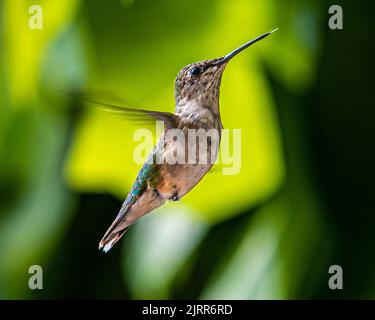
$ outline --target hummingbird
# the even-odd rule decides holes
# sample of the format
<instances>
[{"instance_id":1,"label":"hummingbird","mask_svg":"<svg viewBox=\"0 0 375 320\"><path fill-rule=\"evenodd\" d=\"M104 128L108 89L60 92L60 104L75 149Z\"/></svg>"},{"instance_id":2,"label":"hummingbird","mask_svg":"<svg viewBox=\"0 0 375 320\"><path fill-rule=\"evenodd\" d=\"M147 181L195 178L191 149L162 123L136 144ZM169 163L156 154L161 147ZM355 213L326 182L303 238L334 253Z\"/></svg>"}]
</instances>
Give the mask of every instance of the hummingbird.
<instances>
[{"instance_id":1,"label":"hummingbird","mask_svg":"<svg viewBox=\"0 0 375 320\"><path fill-rule=\"evenodd\" d=\"M164 125L164 131L139 172L132 187L115 219L104 235L99 244L99 249L108 252L119 240L133 223L143 216L164 204L168 200L177 201L195 187L212 167L216 160L219 148L222 128L219 105L219 97L221 81L224 70L230 60L245 49L268 36L278 29L265 33L249 41L223 57L193 63L186 66L180 70L175 80L175 113L130 108L102 103L108 110L125 115L145 116L154 121L161 121ZM157 159L165 160L167 156L174 155L181 151L189 151L192 143L182 143L166 134L173 129L179 129L186 139L189 129L214 130L218 133L214 139L208 137L204 164L200 161L201 153L197 151L199 147L195 149L197 156L196 162L172 163L165 161L157 161Z\"/></svg>"}]
</instances>

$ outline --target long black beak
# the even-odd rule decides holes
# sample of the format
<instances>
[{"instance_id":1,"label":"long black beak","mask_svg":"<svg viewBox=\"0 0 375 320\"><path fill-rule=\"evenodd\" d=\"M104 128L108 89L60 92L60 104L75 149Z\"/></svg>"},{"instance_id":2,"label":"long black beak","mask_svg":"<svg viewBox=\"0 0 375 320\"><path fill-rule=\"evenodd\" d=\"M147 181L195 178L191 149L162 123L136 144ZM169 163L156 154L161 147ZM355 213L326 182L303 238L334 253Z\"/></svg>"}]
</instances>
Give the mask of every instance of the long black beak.
<instances>
[{"instance_id":1,"label":"long black beak","mask_svg":"<svg viewBox=\"0 0 375 320\"><path fill-rule=\"evenodd\" d=\"M219 65L227 62L239 53L250 46L259 41L265 38L274 32L278 30L278 28L272 31L261 35L256 38L251 40L233 51L226 55L226 56L215 62L215 65Z\"/></svg>"}]
</instances>

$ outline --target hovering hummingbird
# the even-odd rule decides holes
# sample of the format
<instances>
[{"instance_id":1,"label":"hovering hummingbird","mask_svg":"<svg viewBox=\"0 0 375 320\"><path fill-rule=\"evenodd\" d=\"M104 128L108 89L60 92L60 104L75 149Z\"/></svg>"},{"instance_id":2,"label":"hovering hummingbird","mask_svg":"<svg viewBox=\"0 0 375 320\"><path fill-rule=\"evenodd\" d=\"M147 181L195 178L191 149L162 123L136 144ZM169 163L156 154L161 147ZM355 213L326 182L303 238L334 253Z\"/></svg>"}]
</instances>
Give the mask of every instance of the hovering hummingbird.
<instances>
[{"instance_id":1,"label":"hovering hummingbird","mask_svg":"<svg viewBox=\"0 0 375 320\"><path fill-rule=\"evenodd\" d=\"M99 249L108 252L134 222L146 214L159 207L168 200L177 201L195 187L211 168L216 160L219 148L222 126L219 107L219 93L222 75L227 63L235 56L248 47L273 33L276 29L270 32L263 34L241 46L223 57L193 63L186 66L179 72L175 81L175 96L176 104L174 113L153 111L127 108L103 103L109 110L126 115L139 115L163 122L165 130L138 174L132 187L117 216L99 243ZM218 139L208 140L207 147L206 163L201 163L198 158L195 163L161 163L156 160L189 148L190 144L182 144L174 139L167 137L166 132L172 129L180 129L186 137L189 129L202 129L206 130L215 129L218 133Z\"/></svg>"}]
</instances>

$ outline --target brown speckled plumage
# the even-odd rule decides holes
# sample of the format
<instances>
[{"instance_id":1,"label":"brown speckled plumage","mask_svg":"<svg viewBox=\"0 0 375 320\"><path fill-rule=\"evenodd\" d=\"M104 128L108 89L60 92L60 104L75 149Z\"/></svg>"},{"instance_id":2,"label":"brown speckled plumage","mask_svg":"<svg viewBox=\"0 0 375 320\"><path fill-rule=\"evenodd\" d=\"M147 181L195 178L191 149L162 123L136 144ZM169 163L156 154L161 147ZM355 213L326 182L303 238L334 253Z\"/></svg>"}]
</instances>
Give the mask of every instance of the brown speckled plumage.
<instances>
[{"instance_id":1,"label":"brown speckled plumage","mask_svg":"<svg viewBox=\"0 0 375 320\"><path fill-rule=\"evenodd\" d=\"M136 181L116 218L100 242L99 247L107 251L120 239L130 225L144 215L165 203L166 200L179 200L197 184L211 168L216 160L219 148L222 126L219 107L219 96L222 74L229 60L244 49L271 33L267 33L249 42L222 58L193 63L185 67L178 73L175 83L175 98L176 102L175 113L140 110L123 109L107 105L117 112L136 112L148 115L158 120L164 121L166 130L153 150L137 177ZM206 144L201 145L193 139L193 144L189 139L189 129L202 130L206 132ZM173 164L165 161L157 162L156 158L164 160L180 154L184 155L183 160ZM181 141L168 134L175 129L181 129L183 137ZM196 156L193 162L189 161L189 152ZM199 152L199 147L205 148L203 154Z\"/></svg>"}]
</instances>

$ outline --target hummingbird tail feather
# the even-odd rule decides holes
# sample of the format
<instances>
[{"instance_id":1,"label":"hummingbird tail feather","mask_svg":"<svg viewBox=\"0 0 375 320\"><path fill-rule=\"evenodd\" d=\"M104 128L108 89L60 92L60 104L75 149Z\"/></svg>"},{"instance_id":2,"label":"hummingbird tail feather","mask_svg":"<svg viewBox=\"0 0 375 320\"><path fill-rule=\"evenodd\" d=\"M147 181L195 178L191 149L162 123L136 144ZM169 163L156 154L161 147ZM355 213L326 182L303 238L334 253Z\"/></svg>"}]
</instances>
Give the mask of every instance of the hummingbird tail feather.
<instances>
[{"instance_id":1,"label":"hummingbird tail feather","mask_svg":"<svg viewBox=\"0 0 375 320\"><path fill-rule=\"evenodd\" d=\"M142 216L162 205L166 200L152 189L140 192L137 193L135 188L139 186L139 182L137 182L128 196L114 221L105 234L99 244L99 250L103 249L104 252L108 252L113 246L124 234L130 225L131 225ZM139 174L144 174L144 170L143 168ZM138 199L140 199L140 203L137 203Z\"/></svg>"},{"instance_id":2,"label":"hummingbird tail feather","mask_svg":"<svg viewBox=\"0 0 375 320\"><path fill-rule=\"evenodd\" d=\"M119 231L112 231L108 234L105 235L102 239L99 244L99 250L103 248L103 251L106 253L110 250L117 241L124 235L128 228L128 227L125 228Z\"/></svg>"},{"instance_id":3,"label":"hummingbird tail feather","mask_svg":"<svg viewBox=\"0 0 375 320\"><path fill-rule=\"evenodd\" d=\"M120 212L115 219L104 235L99 244L99 251L102 247L104 252L108 252L113 246L124 234L127 230L128 226L125 219L126 214L129 208L130 207L124 207L126 208L122 208Z\"/></svg>"}]
</instances>

